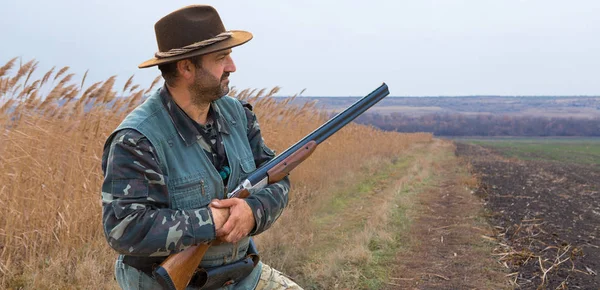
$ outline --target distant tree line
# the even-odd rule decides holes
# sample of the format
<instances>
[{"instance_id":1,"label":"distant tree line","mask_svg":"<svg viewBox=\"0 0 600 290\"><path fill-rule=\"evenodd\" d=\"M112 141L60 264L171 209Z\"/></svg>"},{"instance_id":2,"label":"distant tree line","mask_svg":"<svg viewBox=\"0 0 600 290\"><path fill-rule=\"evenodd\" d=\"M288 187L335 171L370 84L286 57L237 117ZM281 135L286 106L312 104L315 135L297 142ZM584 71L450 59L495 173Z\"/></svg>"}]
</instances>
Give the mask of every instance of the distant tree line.
<instances>
[{"instance_id":1,"label":"distant tree line","mask_svg":"<svg viewBox=\"0 0 600 290\"><path fill-rule=\"evenodd\" d=\"M431 132L435 135L442 136L600 136L600 118L592 119L513 116L485 115L443 114L431 114L419 116L410 116L400 113L393 113L389 115L384 115L376 113L366 113L358 118L357 122L363 124L369 124L387 131L410 132Z\"/></svg>"}]
</instances>

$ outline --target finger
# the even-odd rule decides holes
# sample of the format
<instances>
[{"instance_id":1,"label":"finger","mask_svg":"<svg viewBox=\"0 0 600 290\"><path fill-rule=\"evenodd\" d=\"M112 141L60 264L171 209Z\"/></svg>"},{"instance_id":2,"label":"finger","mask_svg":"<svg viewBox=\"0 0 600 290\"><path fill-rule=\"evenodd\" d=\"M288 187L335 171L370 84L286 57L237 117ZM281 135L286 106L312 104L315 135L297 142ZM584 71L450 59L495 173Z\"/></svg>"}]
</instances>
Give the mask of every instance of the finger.
<instances>
[{"instance_id":1,"label":"finger","mask_svg":"<svg viewBox=\"0 0 600 290\"><path fill-rule=\"evenodd\" d=\"M227 234L229 235L225 236L225 238L224 238L226 242L231 243L233 243L232 238L233 238L231 234Z\"/></svg>"},{"instance_id":2,"label":"finger","mask_svg":"<svg viewBox=\"0 0 600 290\"><path fill-rule=\"evenodd\" d=\"M237 228L238 228L240 223L239 218L239 216L230 214L227 220L220 230L221 231L217 231L223 235L227 235L229 234Z\"/></svg>"},{"instance_id":3,"label":"finger","mask_svg":"<svg viewBox=\"0 0 600 290\"><path fill-rule=\"evenodd\" d=\"M232 231L226 238L227 241L231 243L235 243L239 241L240 240L242 235L240 235L239 231Z\"/></svg>"},{"instance_id":4,"label":"finger","mask_svg":"<svg viewBox=\"0 0 600 290\"><path fill-rule=\"evenodd\" d=\"M222 237L218 237L218 240L222 241L220 242L228 243L227 238L226 240L227 236L220 236Z\"/></svg>"},{"instance_id":5,"label":"finger","mask_svg":"<svg viewBox=\"0 0 600 290\"><path fill-rule=\"evenodd\" d=\"M211 201L211 206L213 206L217 208L225 208L230 207L236 204L238 202L234 199L225 199L223 200L215 200Z\"/></svg>"},{"instance_id":6,"label":"finger","mask_svg":"<svg viewBox=\"0 0 600 290\"><path fill-rule=\"evenodd\" d=\"M231 222L232 226L233 227L227 228L231 230L227 233L223 233L223 237L227 242L232 243L236 242L240 240L241 240L244 235L241 228L240 227L239 223L235 222Z\"/></svg>"},{"instance_id":7,"label":"finger","mask_svg":"<svg viewBox=\"0 0 600 290\"><path fill-rule=\"evenodd\" d=\"M238 242L245 237L249 235L248 234L245 230L238 226L229 233L226 238L228 241L233 243Z\"/></svg>"},{"instance_id":8,"label":"finger","mask_svg":"<svg viewBox=\"0 0 600 290\"><path fill-rule=\"evenodd\" d=\"M220 229L216 231L216 236L219 237L225 237L229 235L231 231L227 231L222 229Z\"/></svg>"},{"instance_id":9,"label":"finger","mask_svg":"<svg viewBox=\"0 0 600 290\"><path fill-rule=\"evenodd\" d=\"M218 231L217 229L216 235L219 236L225 236L230 234L234 228L235 227L235 223L232 222L230 218Z\"/></svg>"}]
</instances>

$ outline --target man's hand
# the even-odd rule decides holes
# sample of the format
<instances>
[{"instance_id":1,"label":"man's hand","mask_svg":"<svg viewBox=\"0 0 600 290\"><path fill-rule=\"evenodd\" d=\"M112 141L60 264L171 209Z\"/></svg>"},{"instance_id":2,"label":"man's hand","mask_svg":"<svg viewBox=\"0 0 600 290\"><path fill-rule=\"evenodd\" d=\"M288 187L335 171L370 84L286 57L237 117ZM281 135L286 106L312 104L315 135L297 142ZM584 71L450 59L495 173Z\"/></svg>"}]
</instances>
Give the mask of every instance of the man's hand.
<instances>
[{"instance_id":1,"label":"man's hand","mask_svg":"<svg viewBox=\"0 0 600 290\"><path fill-rule=\"evenodd\" d=\"M218 232L223 226L227 221L230 215L229 208L218 208L211 206L208 207L211 209L215 230Z\"/></svg>"},{"instance_id":2,"label":"man's hand","mask_svg":"<svg viewBox=\"0 0 600 290\"><path fill-rule=\"evenodd\" d=\"M235 243L248 235L255 225L254 217L251 209L245 200L238 198L229 198L231 199L217 200L213 200L210 205L213 208L219 210L229 210L229 217L223 227L217 229L217 237L221 240L226 242Z\"/></svg>"}]
</instances>

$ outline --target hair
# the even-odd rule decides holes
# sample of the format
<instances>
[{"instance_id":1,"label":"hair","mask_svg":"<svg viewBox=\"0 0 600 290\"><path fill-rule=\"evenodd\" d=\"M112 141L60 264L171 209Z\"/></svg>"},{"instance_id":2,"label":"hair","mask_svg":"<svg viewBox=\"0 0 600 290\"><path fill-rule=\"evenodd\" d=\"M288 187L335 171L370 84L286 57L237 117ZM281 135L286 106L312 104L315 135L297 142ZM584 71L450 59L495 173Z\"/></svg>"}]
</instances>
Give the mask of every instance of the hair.
<instances>
[{"instance_id":1,"label":"hair","mask_svg":"<svg viewBox=\"0 0 600 290\"><path fill-rule=\"evenodd\" d=\"M178 76L177 63L181 60L176 61L164 64L158 65L158 67L161 72L162 76L164 79L166 84L170 86L174 86ZM196 68L202 68L202 55L197 55L199 56L194 56L183 60L190 60L194 64Z\"/></svg>"}]
</instances>

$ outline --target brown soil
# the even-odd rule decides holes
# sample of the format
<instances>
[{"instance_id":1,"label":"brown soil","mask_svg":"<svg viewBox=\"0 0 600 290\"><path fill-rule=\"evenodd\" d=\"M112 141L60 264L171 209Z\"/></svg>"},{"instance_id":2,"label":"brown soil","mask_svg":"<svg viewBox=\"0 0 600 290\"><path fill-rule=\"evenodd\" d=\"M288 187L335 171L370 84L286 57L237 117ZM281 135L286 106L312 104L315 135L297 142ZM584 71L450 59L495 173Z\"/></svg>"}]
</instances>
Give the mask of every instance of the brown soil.
<instances>
[{"instance_id":1,"label":"brown soil","mask_svg":"<svg viewBox=\"0 0 600 290\"><path fill-rule=\"evenodd\" d=\"M476 193L485 201L485 206L490 214L489 221L494 227L498 246L495 251L497 258L512 272L509 276L513 287L521 289L600 289L600 217L600 169L596 167L552 162L512 160L506 159L490 149L475 145L457 144L457 155L463 156L469 160L480 182L480 186Z\"/></svg>"},{"instance_id":2,"label":"brown soil","mask_svg":"<svg viewBox=\"0 0 600 290\"><path fill-rule=\"evenodd\" d=\"M482 216L483 205L481 199L465 186L472 181L464 170L465 164L461 164L457 158L452 157L445 160L439 160L436 166L436 174L430 186L420 193L409 235L411 246L405 251L398 253L395 267L387 284L387 289L509 289L505 270L491 255L494 244L485 238L493 233L486 221Z\"/></svg>"}]
</instances>

